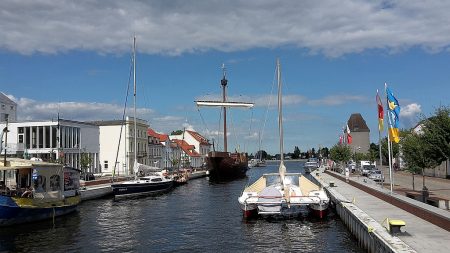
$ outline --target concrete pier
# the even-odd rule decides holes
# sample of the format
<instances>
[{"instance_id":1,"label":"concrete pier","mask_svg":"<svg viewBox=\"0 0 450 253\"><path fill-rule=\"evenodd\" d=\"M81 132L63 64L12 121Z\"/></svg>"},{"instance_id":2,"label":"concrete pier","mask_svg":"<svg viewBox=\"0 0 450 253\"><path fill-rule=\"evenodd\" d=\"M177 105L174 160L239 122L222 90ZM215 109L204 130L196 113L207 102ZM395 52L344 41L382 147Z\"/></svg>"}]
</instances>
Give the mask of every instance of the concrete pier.
<instances>
[{"instance_id":1,"label":"concrete pier","mask_svg":"<svg viewBox=\"0 0 450 253\"><path fill-rule=\"evenodd\" d=\"M371 252L447 252L450 247L450 227L446 227L446 221L450 221L450 212L412 200L403 196L394 196L399 198L403 197L402 201L410 202L425 214L422 218L417 216L420 213L411 213L391 203L389 199L384 200L378 197L386 194L391 197L389 192L376 185L370 187L374 192L362 190L362 187L354 187L363 183L355 178L346 182L345 178L338 174L334 175L333 172L323 173L322 168L318 171L314 171L312 175L324 188L329 194L338 214L350 230L357 238L361 246ZM406 222L406 226L402 227L402 232L395 234L391 234L387 229L386 218L402 220ZM435 225L431 221L437 218L441 219L441 226ZM334 183L335 187L329 187L330 182ZM377 191L380 196L377 196Z\"/></svg>"}]
</instances>

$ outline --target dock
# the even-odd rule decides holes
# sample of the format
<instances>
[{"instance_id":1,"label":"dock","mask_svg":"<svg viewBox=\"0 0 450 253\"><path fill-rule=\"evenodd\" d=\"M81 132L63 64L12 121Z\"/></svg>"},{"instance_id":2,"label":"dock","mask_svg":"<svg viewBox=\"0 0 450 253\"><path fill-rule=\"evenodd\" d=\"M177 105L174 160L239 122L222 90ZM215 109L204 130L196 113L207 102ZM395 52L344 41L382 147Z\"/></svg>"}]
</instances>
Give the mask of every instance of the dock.
<instances>
[{"instance_id":1,"label":"dock","mask_svg":"<svg viewBox=\"0 0 450 253\"><path fill-rule=\"evenodd\" d=\"M358 239L360 246L370 252L447 252L450 247L450 212L423 203L395 193L391 194L389 190L382 188L378 185L369 183L361 177L357 178L350 177L347 182L345 177L340 174L320 168L311 174L329 195L337 213L352 233ZM395 220L406 223L399 231L393 232L388 230L388 220Z\"/></svg>"}]
</instances>

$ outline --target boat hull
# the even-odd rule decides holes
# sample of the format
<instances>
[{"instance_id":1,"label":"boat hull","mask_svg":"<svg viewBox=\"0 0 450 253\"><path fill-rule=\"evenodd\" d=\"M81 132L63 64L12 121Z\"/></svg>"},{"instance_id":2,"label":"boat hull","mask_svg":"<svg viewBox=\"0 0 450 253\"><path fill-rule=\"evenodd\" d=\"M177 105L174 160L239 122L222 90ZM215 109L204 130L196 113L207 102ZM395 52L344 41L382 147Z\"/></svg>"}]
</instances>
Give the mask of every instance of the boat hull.
<instances>
[{"instance_id":1,"label":"boat hull","mask_svg":"<svg viewBox=\"0 0 450 253\"><path fill-rule=\"evenodd\" d=\"M318 204L312 204L308 206L311 211L311 213L313 216L321 219L326 217L328 213L328 209L329 205L327 204L320 205Z\"/></svg>"},{"instance_id":2,"label":"boat hull","mask_svg":"<svg viewBox=\"0 0 450 253\"><path fill-rule=\"evenodd\" d=\"M236 179L245 177L248 169L248 163L246 155L241 153L237 153L231 154L227 152L210 152L207 158L207 163L209 174L210 179L217 181L228 181Z\"/></svg>"},{"instance_id":3,"label":"boat hull","mask_svg":"<svg viewBox=\"0 0 450 253\"><path fill-rule=\"evenodd\" d=\"M58 201L56 204L51 202L44 203L39 206L33 205L22 205L21 202L30 202L31 199L16 198L8 196L0 195L0 226L7 226L43 220L68 214L76 211L80 200L80 196L69 197L62 201Z\"/></svg>"},{"instance_id":4,"label":"boat hull","mask_svg":"<svg viewBox=\"0 0 450 253\"><path fill-rule=\"evenodd\" d=\"M174 185L174 181L164 181L166 182L152 183L120 183L111 185L114 197L117 198L131 196L148 195L162 193L170 190Z\"/></svg>"}]
</instances>

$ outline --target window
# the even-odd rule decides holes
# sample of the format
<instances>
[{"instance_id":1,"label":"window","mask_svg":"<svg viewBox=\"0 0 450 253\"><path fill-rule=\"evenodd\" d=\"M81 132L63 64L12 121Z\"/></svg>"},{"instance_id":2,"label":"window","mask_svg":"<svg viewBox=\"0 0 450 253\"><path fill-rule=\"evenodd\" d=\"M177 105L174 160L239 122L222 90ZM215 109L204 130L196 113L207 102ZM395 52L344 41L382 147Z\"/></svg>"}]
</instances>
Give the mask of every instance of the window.
<instances>
[{"instance_id":1,"label":"window","mask_svg":"<svg viewBox=\"0 0 450 253\"><path fill-rule=\"evenodd\" d=\"M108 161L104 161L104 168L107 169L108 169Z\"/></svg>"},{"instance_id":2,"label":"window","mask_svg":"<svg viewBox=\"0 0 450 253\"><path fill-rule=\"evenodd\" d=\"M14 110L14 106L10 106L10 110Z\"/></svg>"},{"instance_id":3,"label":"window","mask_svg":"<svg viewBox=\"0 0 450 253\"><path fill-rule=\"evenodd\" d=\"M2 104L1 107L2 110L5 110L5 104Z\"/></svg>"},{"instance_id":4,"label":"window","mask_svg":"<svg viewBox=\"0 0 450 253\"><path fill-rule=\"evenodd\" d=\"M23 137L25 136L22 135L17 136L19 137L18 141L19 143L23 143L24 138Z\"/></svg>"}]
</instances>

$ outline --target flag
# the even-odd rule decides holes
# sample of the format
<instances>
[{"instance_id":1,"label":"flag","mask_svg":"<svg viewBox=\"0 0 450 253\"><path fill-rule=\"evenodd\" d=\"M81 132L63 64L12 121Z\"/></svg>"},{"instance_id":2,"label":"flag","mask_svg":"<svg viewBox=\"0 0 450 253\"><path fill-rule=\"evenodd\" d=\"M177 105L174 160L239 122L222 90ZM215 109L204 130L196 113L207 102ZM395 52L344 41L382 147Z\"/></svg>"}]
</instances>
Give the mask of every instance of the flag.
<instances>
[{"instance_id":1,"label":"flag","mask_svg":"<svg viewBox=\"0 0 450 253\"><path fill-rule=\"evenodd\" d=\"M348 132L347 134L347 143L350 144L352 143L352 137Z\"/></svg>"},{"instance_id":2,"label":"flag","mask_svg":"<svg viewBox=\"0 0 450 253\"><path fill-rule=\"evenodd\" d=\"M339 139L339 144L342 144L342 136L340 134Z\"/></svg>"},{"instance_id":3,"label":"flag","mask_svg":"<svg viewBox=\"0 0 450 253\"><path fill-rule=\"evenodd\" d=\"M376 101L378 105L378 121L379 131L382 132L384 128L384 111L381 99L380 98L377 89L376 100Z\"/></svg>"},{"instance_id":4,"label":"flag","mask_svg":"<svg viewBox=\"0 0 450 253\"><path fill-rule=\"evenodd\" d=\"M397 143L399 142L399 122L400 110L400 106L397 99L394 96L390 89L386 87L387 100L388 106L389 128L389 136L391 140Z\"/></svg>"},{"instance_id":5,"label":"flag","mask_svg":"<svg viewBox=\"0 0 450 253\"><path fill-rule=\"evenodd\" d=\"M350 130L348 125L347 123L346 130L347 140L347 144L351 144L352 142L352 136L350 134Z\"/></svg>"}]
</instances>

